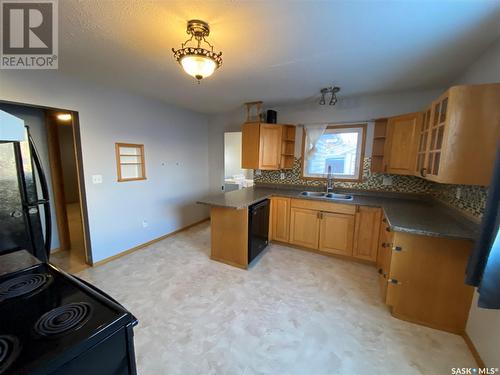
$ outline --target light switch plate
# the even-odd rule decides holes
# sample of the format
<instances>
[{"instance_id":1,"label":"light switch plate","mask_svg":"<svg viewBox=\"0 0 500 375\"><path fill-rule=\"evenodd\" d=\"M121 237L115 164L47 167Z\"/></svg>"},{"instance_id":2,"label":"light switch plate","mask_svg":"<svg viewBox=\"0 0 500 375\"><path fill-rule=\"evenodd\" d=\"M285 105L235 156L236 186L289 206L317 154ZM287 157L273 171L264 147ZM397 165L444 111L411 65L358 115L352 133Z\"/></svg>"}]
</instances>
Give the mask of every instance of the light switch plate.
<instances>
[{"instance_id":1,"label":"light switch plate","mask_svg":"<svg viewBox=\"0 0 500 375\"><path fill-rule=\"evenodd\" d=\"M100 175L92 175L92 183L95 184L101 184L103 181L102 175L98 174Z\"/></svg>"}]
</instances>

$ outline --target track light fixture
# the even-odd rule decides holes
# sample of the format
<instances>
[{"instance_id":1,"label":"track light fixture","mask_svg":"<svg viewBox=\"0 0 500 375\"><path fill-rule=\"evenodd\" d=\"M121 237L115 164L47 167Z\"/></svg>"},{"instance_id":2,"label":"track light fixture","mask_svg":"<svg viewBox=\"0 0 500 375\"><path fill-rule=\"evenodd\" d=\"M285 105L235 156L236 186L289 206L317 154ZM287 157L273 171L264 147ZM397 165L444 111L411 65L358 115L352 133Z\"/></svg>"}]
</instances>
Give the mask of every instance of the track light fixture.
<instances>
[{"instance_id":1,"label":"track light fixture","mask_svg":"<svg viewBox=\"0 0 500 375\"><path fill-rule=\"evenodd\" d=\"M330 100L328 104L330 105L334 105L337 103L338 99L336 95L340 90L340 88L336 86L330 86L332 87L328 87L320 89L321 97L319 103L321 105L325 105L326 101L325 96L329 94L331 94L331 96Z\"/></svg>"}]
</instances>

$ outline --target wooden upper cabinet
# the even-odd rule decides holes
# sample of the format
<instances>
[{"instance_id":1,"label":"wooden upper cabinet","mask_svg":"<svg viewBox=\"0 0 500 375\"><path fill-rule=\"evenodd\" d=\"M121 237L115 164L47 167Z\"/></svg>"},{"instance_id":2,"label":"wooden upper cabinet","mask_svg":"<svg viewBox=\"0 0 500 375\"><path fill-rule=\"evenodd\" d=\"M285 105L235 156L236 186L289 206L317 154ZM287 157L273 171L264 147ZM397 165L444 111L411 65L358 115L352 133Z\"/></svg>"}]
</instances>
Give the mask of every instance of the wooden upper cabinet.
<instances>
[{"instance_id":1,"label":"wooden upper cabinet","mask_svg":"<svg viewBox=\"0 0 500 375\"><path fill-rule=\"evenodd\" d=\"M481 85L455 86L450 88L431 105L431 112L427 119L429 122L426 134L426 138L422 140L419 150L415 174L435 182L456 184L479 185L485 186L489 185L493 168L497 146L500 141L500 84L485 84Z\"/></svg>"},{"instance_id":2,"label":"wooden upper cabinet","mask_svg":"<svg viewBox=\"0 0 500 375\"><path fill-rule=\"evenodd\" d=\"M360 206L355 218L355 229L353 253L353 257L375 262L377 258L381 220L382 213L380 208L377 208Z\"/></svg>"},{"instance_id":3,"label":"wooden upper cabinet","mask_svg":"<svg viewBox=\"0 0 500 375\"><path fill-rule=\"evenodd\" d=\"M272 240L284 242L288 242L289 240L290 207L290 198L278 197L271 197L271 236Z\"/></svg>"},{"instance_id":4,"label":"wooden upper cabinet","mask_svg":"<svg viewBox=\"0 0 500 375\"><path fill-rule=\"evenodd\" d=\"M354 221L354 215L320 212L320 227L319 250L340 255L351 256L353 249Z\"/></svg>"},{"instance_id":5,"label":"wooden upper cabinet","mask_svg":"<svg viewBox=\"0 0 500 375\"><path fill-rule=\"evenodd\" d=\"M281 168L290 168L293 164L293 157L295 128L291 125L287 125L260 123L244 123L242 129L242 168L247 169L277 170ZM286 160L290 153L291 153L291 160ZM287 138L293 131L293 137Z\"/></svg>"},{"instance_id":6,"label":"wooden upper cabinet","mask_svg":"<svg viewBox=\"0 0 500 375\"><path fill-rule=\"evenodd\" d=\"M387 131L384 154L384 171L388 173L408 175L414 174L414 171L416 159L417 137L420 132L422 113L413 113L389 118L387 125Z\"/></svg>"},{"instance_id":7,"label":"wooden upper cabinet","mask_svg":"<svg viewBox=\"0 0 500 375\"><path fill-rule=\"evenodd\" d=\"M292 207L290 211L290 243L308 248L317 249L318 245L320 221L320 211Z\"/></svg>"}]
</instances>

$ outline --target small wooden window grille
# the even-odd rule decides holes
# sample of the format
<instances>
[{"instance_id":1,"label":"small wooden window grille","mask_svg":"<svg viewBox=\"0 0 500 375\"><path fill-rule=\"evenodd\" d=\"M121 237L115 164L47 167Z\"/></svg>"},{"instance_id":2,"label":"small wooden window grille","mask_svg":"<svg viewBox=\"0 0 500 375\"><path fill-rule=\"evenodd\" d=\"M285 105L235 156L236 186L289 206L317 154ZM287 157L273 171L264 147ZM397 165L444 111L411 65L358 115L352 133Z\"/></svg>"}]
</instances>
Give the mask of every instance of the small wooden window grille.
<instances>
[{"instance_id":1,"label":"small wooden window grille","mask_svg":"<svg viewBox=\"0 0 500 375\"><path fill-rule=\"evenodd\" d=\"M144 150L144 145L140 144L119 143L115 143L118 182L142 180L146 180Z\"/></svg>"}]
</instances>

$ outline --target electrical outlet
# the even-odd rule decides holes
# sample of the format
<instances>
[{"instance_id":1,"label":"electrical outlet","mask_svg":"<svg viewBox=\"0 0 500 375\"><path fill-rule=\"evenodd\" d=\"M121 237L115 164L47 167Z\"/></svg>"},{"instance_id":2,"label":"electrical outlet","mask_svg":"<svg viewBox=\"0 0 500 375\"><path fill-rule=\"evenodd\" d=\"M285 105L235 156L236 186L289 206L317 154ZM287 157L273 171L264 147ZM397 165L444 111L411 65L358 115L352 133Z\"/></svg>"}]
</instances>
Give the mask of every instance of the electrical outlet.
<instances>
[{"instance_id":1,"label":"electrical outlet","mask_svg":"<svg viewBox=\"0 0 500 375\"><path fill-rule=\"evenodd\" d=\"M283 180L285 179L285 174L286 173L282 172L280 174L280 179Z\"/></svg>"},{"instance_id":2,"label":"electrical outlet","mask_svg":"<svg viewBox=\"0 0 500 375\"><path fill-rule=\"evenodd\" d=\"M149 222L148 224L147 220L143 220L142 222L142 226L143 228L147 228L149 226Z\"/></svg>"},{"instance_id":3,"label":"electrical outlet","mask_svg":"<svg viewBox=\"0 0 500 375\"><path fill-rule=\"evenodd\" d=\"M92 183L95 184L101 184L103 181L102 175L92 175Z\"/></svg>"},{"instance_id":4,"label":"electrical outlet","mask_svg":"<svg viewBox=\"0 0 500 375\"><path fill-rule=\"evenodd\" d=\"M457 187L456 189L455 196L457 200L460 200L462 197L462 189L461 187Z\"/></svg>"},{"instance_id":5,"label":"electrical outlet","mask_svg":"<svg viewBox=\"0 0 500 375\"><path fill-rule=\"evenodd\" d=\"M392 186L392 176L383 176L382 185L387 186Z\"/></svg>"}]
</instances>

